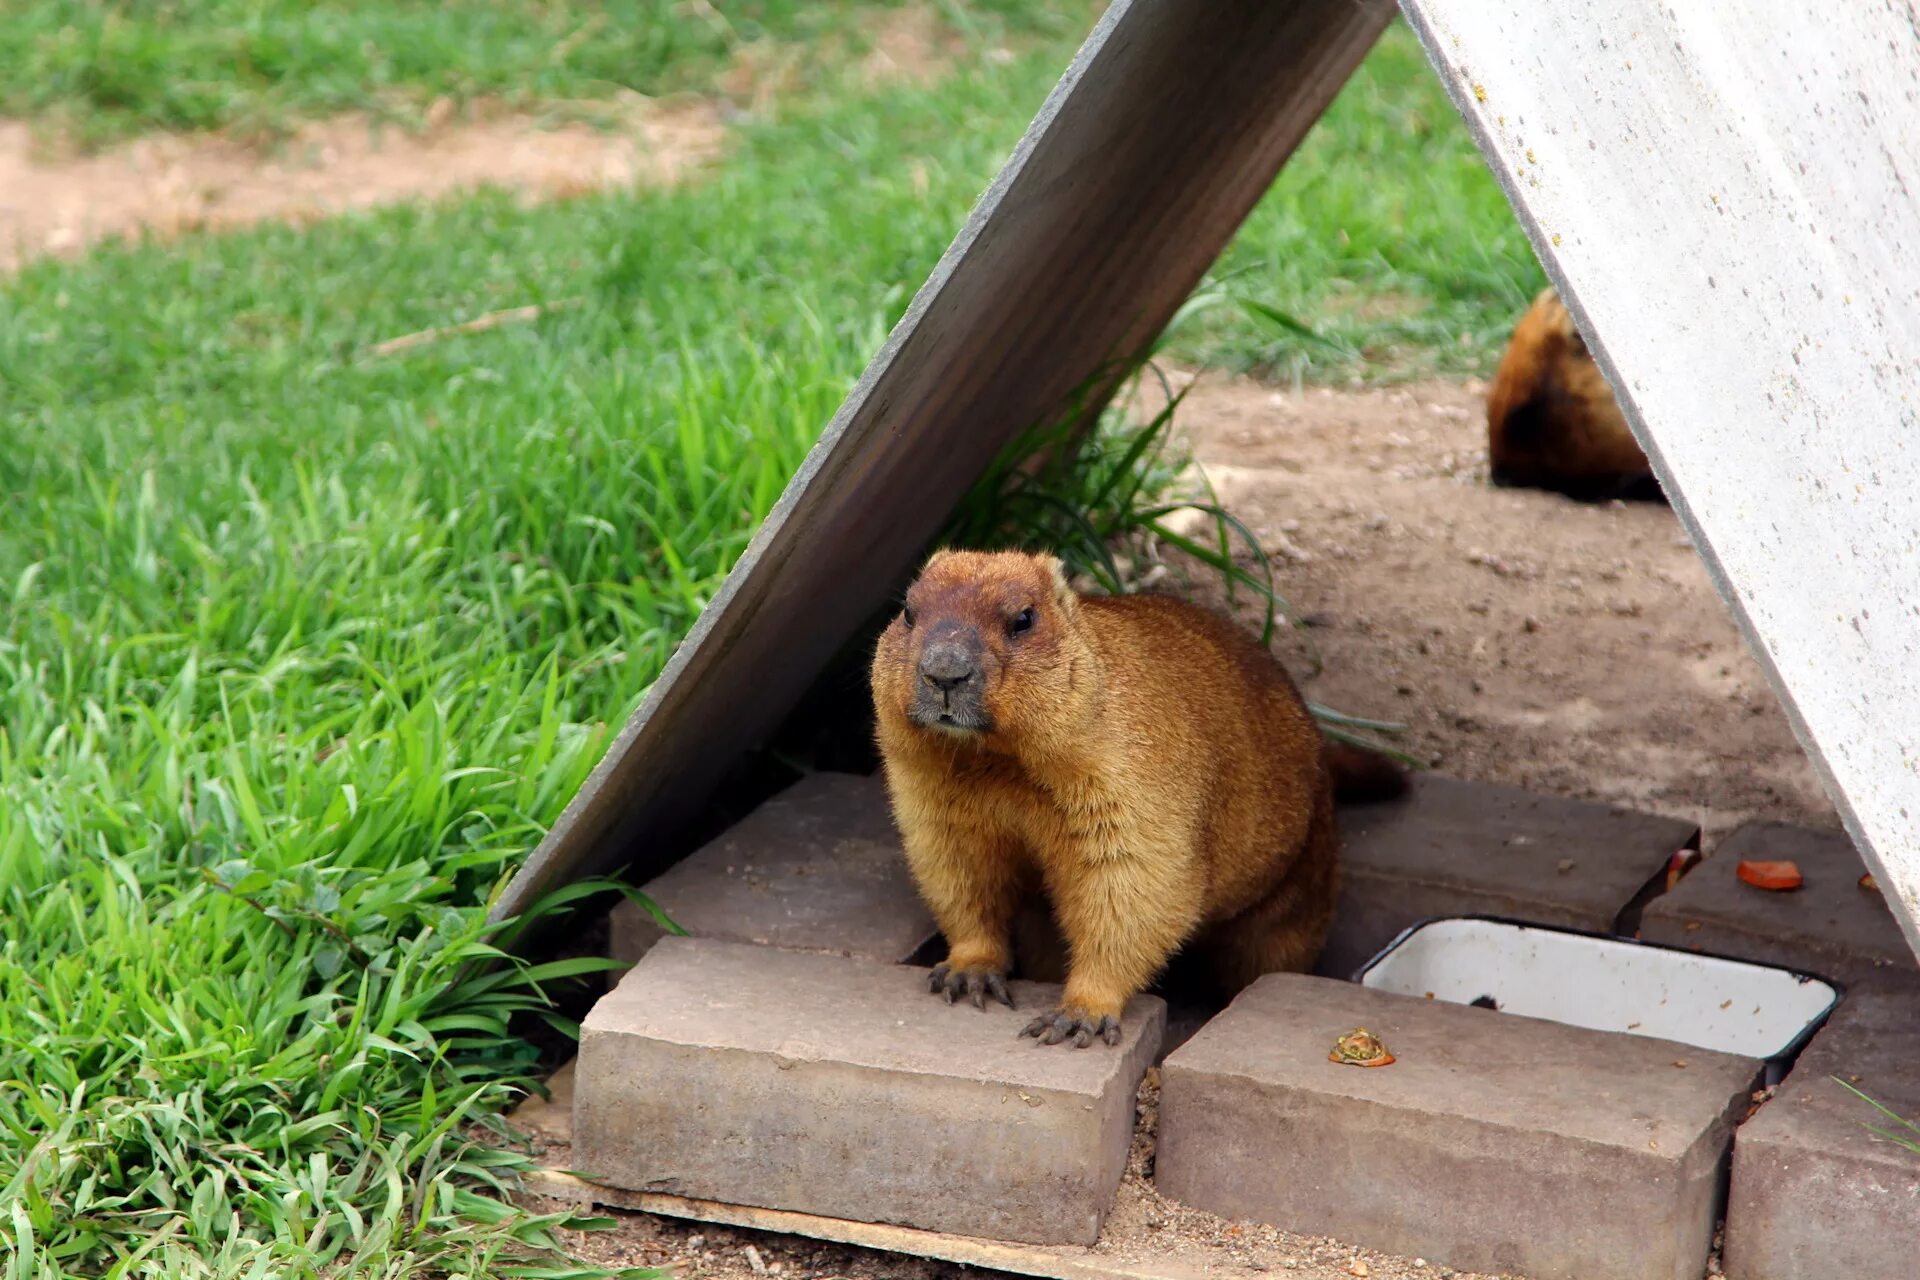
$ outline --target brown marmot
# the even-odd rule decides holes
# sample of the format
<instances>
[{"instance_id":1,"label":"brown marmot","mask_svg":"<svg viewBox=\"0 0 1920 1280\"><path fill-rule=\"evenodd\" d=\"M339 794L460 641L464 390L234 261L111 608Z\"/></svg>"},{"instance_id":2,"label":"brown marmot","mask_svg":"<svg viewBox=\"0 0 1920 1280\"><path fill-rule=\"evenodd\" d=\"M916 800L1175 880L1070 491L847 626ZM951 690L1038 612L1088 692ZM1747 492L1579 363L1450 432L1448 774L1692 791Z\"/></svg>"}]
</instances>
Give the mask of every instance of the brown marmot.
<instances>
[{"instance_id":1,"label":"brown marmot","mask_svg":"<svg viewBox=\"0 0 1920 1280\"><path fill-rule=\"evenodd\" d=\"M1583 500L1614 498L1663 499L1662 491L1643 452L1627 424L1614 395L1563 303L1551 287L1540 292L1517 324L1492 383L1487 400L1488 445L1492 479L1495 485L1540 488Z\"/></svg>"},{"instance_id":2,"label":"brown marmot","mask_svg":"<svg viewBox=\"0 0 1920 1280\"><path fill-rule=\"evenodd\" d=\"M1057 557L944 550L931 558L877 644L871 675L886 782L909 863L950 947L930 978L935 993L1006 1002L1016 916L1043 893L1068 949L1063 1003L1024 1028L1047 1043L1118 1042L1121 1009L1182 949L1229 995L1262 973L1310 967L1328 934L1337 887L1336 772L1355 796L1397 794L1405 774L1384 757L1328 744L1283 668L1252 636L1224 617L1168 596L1080 597L1070 588Z\"/></svg>"}]
</instances>

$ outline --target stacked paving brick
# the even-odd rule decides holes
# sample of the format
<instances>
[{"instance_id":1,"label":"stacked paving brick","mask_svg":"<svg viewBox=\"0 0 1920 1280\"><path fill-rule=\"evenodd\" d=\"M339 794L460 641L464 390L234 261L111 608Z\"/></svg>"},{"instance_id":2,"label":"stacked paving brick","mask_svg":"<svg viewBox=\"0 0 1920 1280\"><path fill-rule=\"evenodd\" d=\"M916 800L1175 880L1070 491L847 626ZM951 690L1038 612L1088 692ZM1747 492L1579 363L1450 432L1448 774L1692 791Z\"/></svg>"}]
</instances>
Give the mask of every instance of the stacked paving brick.
<instances>
[{"instance_id":1,"label":"stacked paving brick","mask_svg":"<svg viewBox=\"0 0 1920 1280\"><path fill-rule=\"evenodd\" d=\"M1920 1153L1871 1130L1892 1130L1920 1143L1920 1132L1905 1130L1841 1084L1844 1080L1905 1117L1920 1121L1920 968L1880 894L1859 884L1864 863L1844 833L1754 822L1735 831L1672 892L1647 906L1640 931L1647 940L1782 966L1834 979L1845 987L1840 1006L1800 1056L1770 1102L1740 1128L1735 1143L1725 1235L1725 1267L1730 1280L1827 1280L1831 1277L1920 1277ZM1738 880L1737 865L1747 859L1795 861L1805 881L1801 889L1784 893L1763 891Z\"/></svg>"},{"instance_id":2,"label":"stacked paving brick","mask_svg":"<svg viewBox=\"0 0 1920 1280\"><path fill-rule=\"evenodd\" d=\"M1339 815L1343 837L1342 892L1334 928L1316 972L1346 980L1407 927L1436 916L1489 915L1605 933L1678 849L1697 846L1698 826L1610 806L1546 797L1518 790L1425 775L1416 778L1411 796L1402 802L1348 807Z\"/></svg>"},{"instance_id":3,"label":"stacked paving brick","mask_svg":"<svg viewBox=\"0 0 1920 1280\"><path fill-rule=\"evenodd\" d=\"M1772 1102L1733 1139L1762 1066L1751 1059L1362 989L1350 982L1286 974L1265 977L1166 1059L1156 1178L1168 1195L1217 1212L1534 1280L1692 1280L1700 1275L1733 1165L1726 1254L1734 1280L1897 1275L1920 1246L1920 1156L1863 1135L1861 1103L1826 1077L1846 1067L1897 1108L1920 1109L1920 978L1886 907L1857 886L1861 866L1844 839L1775 826L1744 829L1643 917L1646 937L1860 983ZM635 966L584 1023L575 1104L575 1163L614 1186L1031 1243L1092 1243L1122 1174L1138 1080L1165 1036L1166 1009L1151 996L1133 1003L1119 1050L1041 1049L1014 1034L1058 989L1016 983L1020 1011L949 1006L927 995L923 972L898 963L937 950L936 931L909 878L878 779L817 774L784 793L646 888L695 939L668 938L634 905L616 913L615 953ZM1322 972L1345 979L1411 924L1443 915L1492 915L1606 933L1634 910L1673 852L1698 842L1691 823L1426 776L1405 801L1347 809L1345 894ZM1739 856L1795 857L1809 878L1802 894L1764 896L1731 879ZM1400 1059L1388 1069L1360 1069L1327 1061L1333 1039L1359 1025L1383 1035Z\"/></svg>"},{"instance_id":4,"label":"stacked paving brick","mask_svg":"<svg viewBox=\"0 0 1920 1280\"><path fill-rule=\"evenodd\" d=\"M1796 969L1845 982L1883 972L1916 970L1916 959L1879 891L1861 887L1864 863L1845 834L1761 821L1744 825L1731 834L1671 892L1647 905L1639 931L1645 940ZM1759 889L1738 880L1737 867L1742 859L1795 861L1805 879L1802 889L1781 893Z\"/></svg>"},{"instance_id":5,"label":"stacked paving brick","mask_svg":"<svg viewBox=\"0 0 1920 1280\"><path fill-rule=\"evenodd\" d=\"M1140 996L1125 1010L1121 1045L1092 1051L1038 1047L1018 1034L1028 1017L1058 998L1057 988L1012 983L1019 1010L948 1005L929 996L923 971L890 964L671 937L658 943L583 1023L574 1113L575 1162L597 1179L626 1188L1023 1242L1089 1244L1096 1240L1122 1174L1133 1127L1136 1089L1160 1041L1165 1009L1155 997Z\"/></svg>"},{"instance_id":6,"label":"stacked paving brick","mask_svg":"<svg viewBox=\"0 0 1920 1280\"><path fill-rule=\"evenodd\" d=\"M891 962L906 962L938 933L906 866L881 779L862 775L814 773L759 806L739 823L645 886L645 892L675 922L694 936ZM665 933L639 904L626 902L614 911L611 922L612 958L635 964Z\"/></svg>"},{"instance_id":7,"label":"stacked paving brick","mask_svg":"<svg viewBox=\"0 0 1920 1280\"><path fill-rule=\"evenodd\" d=\"M1489 1273L1521 1273L1539 1280L1699 1280L1711 1244L1730 1138L1762 1070L1760 1062L1635 1036L1597 1032L1465 1006L1410 998L1308 975L1268 975L1164 1063L1156 1181L1168 1196L1227 1217L1252 1219ZM1328 1060L1335 1040L1359 1026L1381 1037L1398 1059L1391 1066L1365 1069Z\"/></svg>"},{"instance_id":8,"label":"stacked paving brick","mask_svg":"<svg viewBox=\"0 0 1920 1280\"><path fill-rule=\"evenodd\" d=\"M1906 1277L1920 1275L1920 1152L1901 1142L1920 1145L1920 1130L1888 1118L1846 1084L1907 1119L1920 1123L1920 981L1908 975L1882 975L1857 984L1801 1056L1772 1099L1737 1132L1726 1229L1725 1268L1730 1280L1829 1280L1833 1277Z\"/></svg>"}]
</instances>

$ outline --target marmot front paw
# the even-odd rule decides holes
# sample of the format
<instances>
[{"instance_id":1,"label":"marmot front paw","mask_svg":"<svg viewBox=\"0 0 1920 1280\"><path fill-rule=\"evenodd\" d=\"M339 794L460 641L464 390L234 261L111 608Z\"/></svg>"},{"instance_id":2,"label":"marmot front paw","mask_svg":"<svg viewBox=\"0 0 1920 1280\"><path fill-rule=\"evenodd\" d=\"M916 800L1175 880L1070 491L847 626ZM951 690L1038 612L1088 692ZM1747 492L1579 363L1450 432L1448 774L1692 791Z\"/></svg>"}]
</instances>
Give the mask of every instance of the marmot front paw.
<instances>
[{"instance_id":1,"label":"marmot front paw","mask_svg":"<svg viewBox=\"0 0 1920 1280\"><path fill-rule=\"evenodd\" d=\"M979 969L956 968L946 963L940 963L930 973L929 990L942 996L949 1005L962 995L968 996L975 1009L984 1009L986 998L990 996L1010 1009L1016 1006L1007 989L1003 974Z\"/></svg>"},{"instance_id":2,"label":"marmot front paw","mask_svg":"<svg viewBox=\"0 0 1920 1280\"><path fill-rule=\"evenodd\" d=\"M1097 1036L1110 1046L1119 1044L1121 1037L1120 1020L1113 1016L1096 1016L1084 1008L1064 1007L1037 1017L1022 1030L1020 1036L1035 1036L1041 1044L1053 1045L1069 1039L1075 1048L1087 1048Z\"/></svg>"}]
</instances>

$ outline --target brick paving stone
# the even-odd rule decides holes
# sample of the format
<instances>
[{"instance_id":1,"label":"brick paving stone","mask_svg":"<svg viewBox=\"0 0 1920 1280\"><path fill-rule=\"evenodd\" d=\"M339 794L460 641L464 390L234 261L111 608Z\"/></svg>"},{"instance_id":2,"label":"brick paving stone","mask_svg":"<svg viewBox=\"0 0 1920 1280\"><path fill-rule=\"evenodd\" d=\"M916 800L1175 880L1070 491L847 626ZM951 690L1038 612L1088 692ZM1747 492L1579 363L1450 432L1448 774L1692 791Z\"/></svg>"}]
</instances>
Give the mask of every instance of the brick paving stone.
<instances>
[{"instance_id":1,"label":"brick paving stone","mask_svg":"<svg viewBox=\"0 0 1920 1280\"><path fill-rule=\"evenodd\" d=\"M1725 1240L1725 1268L1730 1280L1902 1280L1920 1275L1920 1154L1871 1131L1874 1127L1920 1141L1920 1130L1903 1130L1834 1080L1840 1077L1904 1117L1920 1121L1920 978L1890 973L1867 978L1850 988L1828 1023L1814 1037L1772 1099L1736 1132Z\"/></svg>"},{"instance_id":2,"label":"brick paving stone","mask_svg":"<svg viewBox=\"0 0 1920 1280\"><path fill-rule=\"evenodd\" d=\"M1481 1272L1523 1274L1538 1280L1699 1280L1705 1268L1723 1190L1729 1143L1762 1069L1758 1061L1625 1034L1598 1032L1461 1005L1390 995L1350 983L1302 975L1267 975L1164 1062L1155 1179L1163 1193L1200 1209ZM1327 1061L1335 1040L1359 1026L1379 1035L1398 1060L1386 1067L1362 1068Z\"/></svg>"},{"instance_id":3,"label":"brick paving stone","mask_svg":"<svg viewBox=\"0 0 1920 1280\"><path fill-rule=\"evenodd\" d=\"M912 959L938 932L907 868L880 778L820 772L809 776L762 804L739 823L646 885L644 890L674 921L696 936L895 962ZM665 934L636 903L624 902L612 913L610 949L615 960L635 963Z\"/></svg>"},{"instance_id":4,"label":"brick paving stone","mask_svg":"<svg viewBox=\"0 0 1920 1280\"><path fill-rule=\"evenodd\" d=\"M1737 958L1777 964L1845 981L1888 969L1920 969L1881 893L1859 887L1866 866L1846 834L1767 822L1746 823L1730 835L1672 891L1648 904L1639 929L1643 939ZM1762 890L1739 881L1736 868L1743 858L1794 860L1804 876L1804 887L1788 893Z\"/></svg>"},{"instance_id":5,"label":"brick paving stone","mask_svg":"<svg viewBox=\"0 0 1920 1280\"><path fill-rule=\"evenodd\" d=\"M928 993L924 969L699 939L666 938L591 1010L583 1029L574 1089L574 1161L585 1173L618 1187L1029 1243L1090 1244L1095 1240L1123 1173L1135 1115L1135 1091L1161 1040L1165 1007L1156 997L1140 996L1126 1011L1121 1045L1043 1046L1016 1033L1057 995L1057 988L1012 983L1019 1010L950 1006Z\"/></svg>"},{"instance_id":6,"label":"brick paving stone","mask_svg":"<svg viewBox=\"0 0 1920 1280\"><path fill-rule=\"evenodd\" d=\"M1608 806L1422 773L1404 800L1342 808L1343 886L1334 927L1316 972L1348 979L1405 928L1431 916L1498 915L1539 923L1606 932L1675 851L1698 842L1697 825Z\"/></svg>"}]
</instances>

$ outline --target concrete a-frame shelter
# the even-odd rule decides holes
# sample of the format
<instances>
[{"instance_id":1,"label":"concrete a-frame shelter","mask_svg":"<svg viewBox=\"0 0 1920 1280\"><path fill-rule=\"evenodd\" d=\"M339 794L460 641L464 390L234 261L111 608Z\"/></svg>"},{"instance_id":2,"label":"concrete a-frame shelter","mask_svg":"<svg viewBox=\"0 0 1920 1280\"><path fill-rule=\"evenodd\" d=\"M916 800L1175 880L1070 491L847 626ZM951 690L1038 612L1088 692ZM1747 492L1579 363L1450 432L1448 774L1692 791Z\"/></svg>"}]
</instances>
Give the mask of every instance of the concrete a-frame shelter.
<instances>
[{"instance_id":1,"label":"concrete a-frame shelter","mask_svg":"<svg viewBox=\"0 0 1920 1280\"><path fill-rule=\"evenodd\" d=\"M1783 0L1403 0L1403 6L1618 395L1671 500L1760 659L1916 953L1920 953L1920 173L1920 18L1909 3L1833 6ZM996 179L629 724L494 909L506 916L563 882L625 862L649 870L735 758L767 736L835 652L895 589L977 474L1021 430L1060 411L1073 391L1145 344L1171 317L1394 13L1387 0L1114 0Z\"/></svg>"}]
</instances>

